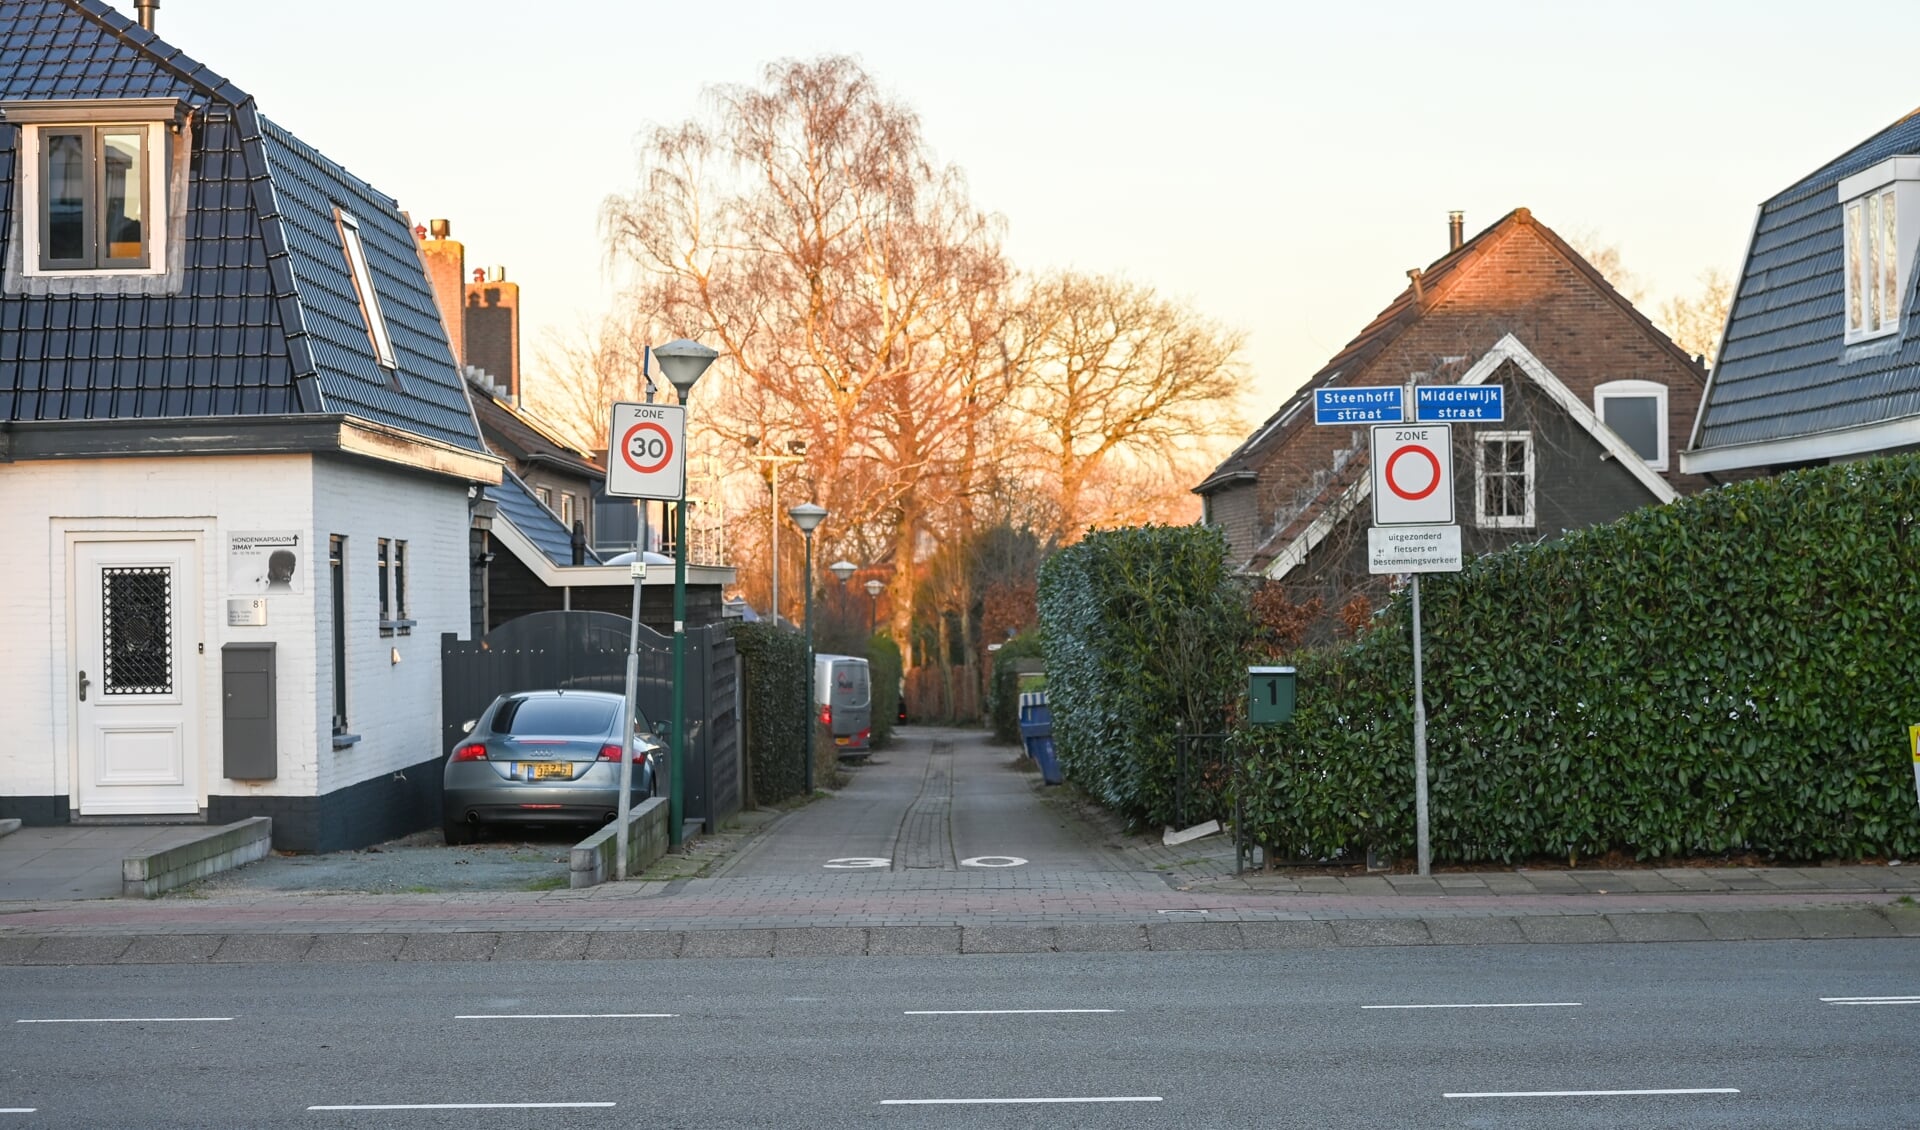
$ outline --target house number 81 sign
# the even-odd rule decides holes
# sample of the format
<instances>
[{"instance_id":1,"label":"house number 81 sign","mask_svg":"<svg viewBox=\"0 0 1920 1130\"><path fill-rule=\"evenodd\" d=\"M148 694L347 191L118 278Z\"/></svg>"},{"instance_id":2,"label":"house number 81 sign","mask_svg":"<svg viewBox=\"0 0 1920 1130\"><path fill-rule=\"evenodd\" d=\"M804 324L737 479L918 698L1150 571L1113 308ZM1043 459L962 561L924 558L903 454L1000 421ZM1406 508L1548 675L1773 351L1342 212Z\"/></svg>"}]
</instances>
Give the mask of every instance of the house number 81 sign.
<instances>
[{"instance_id":1,"label":"house number 81 sign","mask_svg":"<svg viewBox=\"0 0 1920 1130\"><path fill-rule=\"evenodd\" d=\"M684 407L624 402L613 404L609 433L607 493L612 496L674 501L684 497Z\"/></svg>"}]
</instances>

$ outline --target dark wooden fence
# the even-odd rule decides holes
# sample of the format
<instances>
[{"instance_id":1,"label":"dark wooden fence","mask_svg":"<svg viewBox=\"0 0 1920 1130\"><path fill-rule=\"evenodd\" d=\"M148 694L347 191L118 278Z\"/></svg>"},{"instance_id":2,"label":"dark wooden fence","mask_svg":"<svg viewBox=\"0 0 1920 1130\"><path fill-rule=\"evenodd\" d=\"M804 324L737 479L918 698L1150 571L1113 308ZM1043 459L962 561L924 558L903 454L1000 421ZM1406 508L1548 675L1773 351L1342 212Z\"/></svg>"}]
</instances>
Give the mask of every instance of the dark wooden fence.
<instances>
[{"instance_id":1,"label":"dark wooden fence","mask_svg":"<svg viewBox=\"0 0 1920 1130\"><path fill-rule=\"evenodd\" d=\"M499 694L525 690L570 689L623 693L630 622L627 617L605 612L553 611L529 614L500 625L479 640L462 640L451 634L442 635L442 697L443 749L450 749L462 735L464 723L477 717ZM689 819L702 819L710 829L741 810L742 798L735 645L721 624L687 631L684 814ZM651 721L669 720L672 712L672 639L641 625L637 703L642 714Z\"/></svg>"}]
</instances>

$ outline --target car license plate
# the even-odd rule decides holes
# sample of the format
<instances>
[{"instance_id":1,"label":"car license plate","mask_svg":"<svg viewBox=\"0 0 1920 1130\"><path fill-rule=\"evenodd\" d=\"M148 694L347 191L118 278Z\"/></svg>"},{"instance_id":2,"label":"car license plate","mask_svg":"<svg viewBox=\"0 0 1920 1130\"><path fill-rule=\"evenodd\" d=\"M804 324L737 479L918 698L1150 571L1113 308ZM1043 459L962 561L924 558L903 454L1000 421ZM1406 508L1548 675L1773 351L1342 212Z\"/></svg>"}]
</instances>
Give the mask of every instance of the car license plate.
<instances>
[{"instance_id":1,"label":"car license plate","mask_svg":"<svg viewBox=\"0 0 1920 1130\"><path fill-rule=\"evenodd\" d=\"M529 767L529 778L534 779L550 779L555 778L566 779L571 777L573 769L570 762L532 762Z\"/></svg>"},{"instance_id":2,"label":"car license plate","mask_svg":"<svg viewBox=\"0 0 1920 1130\"><path fill-rule=\"evenodd\" d=\"M849 744L850 739L845 737L835 737L835 744L843 746Z\"/></svg>"}]
</instances>

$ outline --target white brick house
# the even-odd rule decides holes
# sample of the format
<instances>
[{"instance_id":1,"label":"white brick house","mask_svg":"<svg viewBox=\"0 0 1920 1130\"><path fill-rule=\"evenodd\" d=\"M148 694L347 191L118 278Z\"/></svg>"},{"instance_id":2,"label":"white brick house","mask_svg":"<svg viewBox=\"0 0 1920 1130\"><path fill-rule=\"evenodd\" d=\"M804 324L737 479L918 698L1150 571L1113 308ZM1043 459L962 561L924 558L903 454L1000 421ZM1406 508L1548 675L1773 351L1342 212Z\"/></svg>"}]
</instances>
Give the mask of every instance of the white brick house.
<instances>
[{"instance_id":1,"label":"white brick house","mask_svg":"<svg viewBox=\"0 0 1920 1130\"><path fill-rule=\"evenodd\" d=\"M500 464L483 446L406 220L393 202L257 114L252 99L96 0L18 0L0 7L0 190L15 221L0 234L0 572L12 587L0 660L0 706L12 740L0 748L0 814L39 823L149 816L216 821L273 815L276 847L320 851L361 845L437 821L441 633L466 634L470 619L473 527L487 523L480 491L500 481ZM52 36L92 65L25 69L7 58Z\"/></svg>"}]
</instances>

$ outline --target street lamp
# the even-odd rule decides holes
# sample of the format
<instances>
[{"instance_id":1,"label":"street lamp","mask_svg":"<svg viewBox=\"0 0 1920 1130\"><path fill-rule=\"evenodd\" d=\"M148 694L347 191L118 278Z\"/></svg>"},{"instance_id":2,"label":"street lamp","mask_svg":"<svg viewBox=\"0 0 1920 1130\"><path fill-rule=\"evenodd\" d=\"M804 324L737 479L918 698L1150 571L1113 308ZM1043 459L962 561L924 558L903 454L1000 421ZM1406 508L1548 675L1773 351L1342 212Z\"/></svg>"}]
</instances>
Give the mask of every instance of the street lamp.
<instances>
[{"instance_id":1,"label":"street lamp","mask_svg":"<svg viewBox=\"0 0 1920 1130\"><path fill-rule=\"evenodd\" d=\"M684 793L683 772L686 751L685 718L685 657L687 504L684 485L675 512L675 554L673 621L673 673L669 799L669 848L679 849L683 842ZM718 351L688 339L679 339L652 349L666 378L675 389L681 406L685 406L694 385L718 356Z\"/></svg>"},{"instance_id":2,"label":"street lamp","mask_svg":"<svg viewBox=\"0 0 1920 1130\"><path fill-rule=\"evenodd\" d=\"M779 621L778 593L779 587L778 526L778 473L781 465L799 463L805 460L806 441L795 439L787 441L788 454L767 453L749 456L752 460L762 465L770 487L770 577L771 583L770 610L773 624L777 625ZM750 451L758 446L761 437L748 435L745 441Z\"/></svg>"},{"instance_id":3,"label":"street lamp","mask_svg":"<svg viewBox=\"0 0 1920 1130\"><path fill-rule=\"evenodd\" d=\"M812 648L811 617L812 590L811 575L811 552L813 532L829 513L826 509L814 503L804 503L789 508L789 517L806 537L805 569L804 576L806 584L805 614L805 669L807 692L804 786L806 795L811 798L814 787L814 723L812 714L814 673L814 658Z\"/></svg>"},{"instance_id":4,"label":"street lamp","mask_svg":"<svg viewBox=\"0 0 1920 1130\"><path fill-rule=\"evenodd\" d=\"M885 587L884 583L877 579L870 579L864 584L870 598L869 639L874 634L878 595Z\"/></svg>"},{"instance_id":5,"label":"street lamp","mask_svg":"<svg viewBox=\"0 0 1920 1130\"><path fill-rule=\"evenodd\" d=\"M827 566L828 570L836 576L844 585L859 567L850 561L842 560Z\"/></svg>"}]
</instances>

